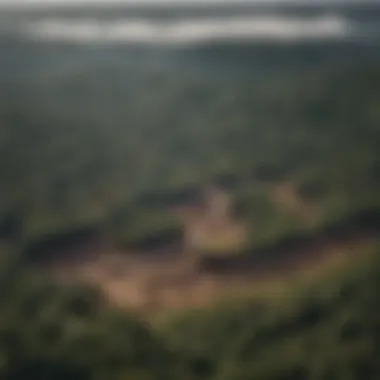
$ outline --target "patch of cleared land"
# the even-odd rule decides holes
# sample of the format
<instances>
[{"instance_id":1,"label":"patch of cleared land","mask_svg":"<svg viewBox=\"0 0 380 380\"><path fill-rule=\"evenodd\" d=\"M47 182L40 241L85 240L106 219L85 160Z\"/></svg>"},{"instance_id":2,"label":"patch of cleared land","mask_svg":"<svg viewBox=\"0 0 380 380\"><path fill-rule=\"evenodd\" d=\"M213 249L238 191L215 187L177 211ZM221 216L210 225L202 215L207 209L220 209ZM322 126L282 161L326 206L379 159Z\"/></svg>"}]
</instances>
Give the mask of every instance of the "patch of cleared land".
<instances>
[{"instance_id":1,"label":"patch of cleared land","mask_svg":"<svg viewBox=\"0 0 380 380\"><path fill-rule=\"evenodd\" d=\"M53 260L49 265L50 272L60 281L68 282L79 281L99 286L113 303L144 313L162 312L177 309L202 307L229 295L246 295L284 280L315 269L327 263L339 261L358 248L371 244L378 239L378 234L373 231L348 232L329 237L317 236L311 241L292 247L278 248L276 252L269 252L267 257L253 254L244 258L237 258L226 257L210 271L201 270L199 253L203 249L219 242L223 248L237 246L243 238L243 227L230 217L228 210L228 200L220 193L220 199L211 207L179 207L175 210L185 219L187 245L187 249L172 247L163 251L151 252L126 252L117 249L104 239L100 238L85 242L70 252L60 252L59 259ZM280 203L298 209L291 186L274 188L272 196ZM308 209L304 208L301 213L308 214Z\"/></svg>"}]
</instances>

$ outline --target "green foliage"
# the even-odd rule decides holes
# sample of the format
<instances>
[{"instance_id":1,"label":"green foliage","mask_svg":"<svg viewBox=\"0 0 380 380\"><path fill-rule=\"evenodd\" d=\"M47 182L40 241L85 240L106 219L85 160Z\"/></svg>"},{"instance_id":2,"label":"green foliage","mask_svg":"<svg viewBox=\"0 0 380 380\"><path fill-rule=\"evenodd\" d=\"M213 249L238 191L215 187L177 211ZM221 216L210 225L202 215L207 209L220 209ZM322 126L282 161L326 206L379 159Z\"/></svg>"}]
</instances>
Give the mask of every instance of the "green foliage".
<instances>
[{"instance_id":1,"label":"green foliage","mask_svg":"<svg viewBox=\"0 0 380 380\"><path fill-rule=\"evenodd\" d=\"M224 78L209 77L203 72L187 77L163 69L150 72L128 67L122 70L104 63L98 63L81 77L77 72L41 77L41 83L26 75L9 97L0 97L0 158L1 166L0 193L0 219L5 223L9 215L17 216L26 240L45 236L52 229L75 229L99 223L112 230L114 210L132 208L136 222L135 229L114 232L124 242L145 240L144 235L176 235L179 229L168 210L174 204L193 201L204 184L216 182L247 198L242 203L249 231L269 230L250 237L253 245L287 234L286 226L303 224L289 218L278 206L268 206L269 187L285 181L293 182L299 198L315 205L323 225L323 214L343 212L360 207L358 203L379 204L379 166L378 143L380 139L375 110L380 100L377 94L380 78L378 69L356 68L345 69L338 73L328 70L305 72L298 76L289 70L272 76L266 72L260 80L254 75L232 73ZM106 90L109 95L106 100L102 95ZM267 208L270 217L261 208Z\"/></svg>"},{"instance_id":2,"label":"green foliage","mask_svg":"<svg viewBox=\"0 0 380 380\"><path fill-rule=\"evenodd\" d=\"M321 278L318 283L310 284L303 288L289 288L289 292L275 299L253 299L222 305L211 310L176 317L165 326L163 336L171 347L184 352L185 357L199 357L214 370L211 378L220 380L247 379L373 379L380 377L380 368L377 359L380 347L379 312L379 253L369 255L351 264L341 273L332 272L328 277ZM198 378L202 378L202 374L198 374Z\"/></svg>"},{"instance_id":3,"label":"green foliage","mask_svg":"<svg viewBox=\"0 0 380 380\"><path fill-rule=\"evenodd\" d=\"M380 252L363 252L361 257L353 258L339 268L321 275L314 281L286 285L279 295L258 296L223 303L208 309L182 313L173 317L154 329L126 311L112 307L99 290L80 285L60 286L27 270L22 261L2 263L0 302L0 328L1 378L14 380L25 379L130 379L148 380L161 379L208 379L223 380L260 378L267 379L297 379L308 380L323 379L377 379L380 374L378 360L380 336L379 304ZM7 270L11 275L5 277Z\"/></svg>"},{"instance_id":4,"label":"green foliage","mask_svg":"<svg viewBox=\"0 0 380 380\"><path fill-rule=\"evenodd\" d=\"M136 379L170 379L169 354L149 326L122 311L108 306L100 291L82 286L59 287L30 275L22 275L8 284L7 293L2 292L1 299L0 326L1 378L14 380L33 379L122 379L132 376Z\"/></svg>"},{"instance_id":5,"label":"green foliage","mask_svg":"<svg viewBox=\"0 0 380 380\"><path fill-rule=\"evenodd\" d=\"M109 226L110 232L117 244L124 248L141 249L141 250L168 247L173 245L177 245L182 242L183 228L182 223L172 215L163 213L138 211L131 208L117 210L115 214L110 217L109 222Z\"/></svg>"},{"instance_id":6,"label":"green foliage","mask_svg":"<svg viewBox=\"0 0 380 380\"><path fill-rule=\"evenodd\" d=\"M160 247L181 240L184 225L171 214L172 205L194 203L204 184L216 183L231 190L236 213L246 224L249 238L247 245L267 255L271 249L284 248L317 232L327 236L343 228L378 229L380 201L380 112L380 69L364 66L335 71L325 68L317 70L297 70L307 54L284 46L279 48L291 66L297 61L296 69L276 72L266 68L211 76L209 70L184 75L184 69L140 67L129 54L126 61L106 52L107 60L95 49L57 48L46 43L37 47L29 42L8 41L1 38L0 85L0 238L9 239L29 257L52 253L55 247L106 232L121 246L141 250ZM137 318L110 306L99 291L80 286L62 287L29 274L24 254L0 266L0 378L6 380L114 380L249 380L253 379L370 380L380 378L379 264L377 256L351 269L346 275L321 280L314 289L302 284L280 300L249 300L184 315L156 332ZM312 204L314 212L312 229L301 217L272 199L271 188L285 182L292 183L300 200ZM263 45L254 58L264 62L273 53ZM204 54L220 52L221 47L204 47ZM6 62L18 52L15 68ZM23 69L22 51L27 53L28 67ZM90 64L81 66L83 55ZM232 53L240 47L230 47Z\"/></svg>"}]
</instances>

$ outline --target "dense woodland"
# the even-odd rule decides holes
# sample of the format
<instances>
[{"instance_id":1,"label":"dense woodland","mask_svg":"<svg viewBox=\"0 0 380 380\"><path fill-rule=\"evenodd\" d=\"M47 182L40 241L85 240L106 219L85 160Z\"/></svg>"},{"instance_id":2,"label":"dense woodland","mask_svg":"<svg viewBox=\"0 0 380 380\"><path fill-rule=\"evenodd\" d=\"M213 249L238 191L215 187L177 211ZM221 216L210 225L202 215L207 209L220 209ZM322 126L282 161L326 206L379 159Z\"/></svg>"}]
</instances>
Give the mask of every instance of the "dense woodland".
<instances>
[{"instance_id":1,"label":"dense woodland","mask_svg":"<svg viewBox=\"0 0 380 380\"><path fill-rule=\"evenodd\" d=\"M277 293L244 300L228 301L208 309L174 315L164 321L153 321L149 324L123 310L111 308L98 290L79 286L60 287L12 266L6 265L8 276L2 276L0 321L1 365L0 374L3 379L116 379L146 380L151 379L239 379L243 380L258 379L376 379L380 378L379 355L379 249L361 252L361 256L340 268L326 272L317 281L289 284Z\"/></svg>"},{"instance_id":2,"label":"dense woodland","mask_svg":"<svg viewBox=\"0 0 380 380\"><path fill-rule=\"evenodd\" d=\"M242 215L248 229L252 230L246 245L251 246L275 240L282 235L312 231L340 221L358 213L376 209L379 205L380 163L377 152L380 135L378 110L380 75L376 67L355 68L339 70L305 70L300 73L271 74L209 78L200 75L178 76L163 70L137 72L119 67L100 65L77 73L44 73L43 77L23 81L1 100L1 206L4 228L8 217L27 244L50 233L64 234L90 227L112 230L122 244L147 238L158 229L178 231L181 227L169 212L170 206L195 199L200 190L210 184L226 187L232 196L237 213ZM299 199L313 206L308 223L292 212L273 203L267 196L272 185L290 182ZM131 220L134 228L126 228Z\"/></svg>"},{"instance_id":3,"label":"dense woodland","mask_svg":"<svg viewBox=\"0 0 380 380\"><path fill-rule=\"evenodd\" d=\"M349 65L303 66L279 70L260 63L246 71L222 67L181 71L181 64L170 67L155 54L157 61L138 66L138 60L117 59L93 48L80 53L75 47L36 46L4 38L0 43L7 55L0 56L0 233L9 255L2 254L0 297L0 378L8 380L34 379L115 380L181 379L234 380L267 379L349 380L354 379L380 379L379 280L378 246L364 251L338 271L328 270L318 281L285 285L286 292L272 297L230 302L214 307L169 318L165 323L143 322L138 317L110 306L100 291L80 286L63 287L37 277L27 263L52 247L86 236L104 235L126 252L182 239L183 223L172 211L173 206L196 203L203 189L211 185L225 189L231 196L234 214L242 221L246 232L244 244L227 252L234 256L279 252L288 245L334 231L360 229L378 231L380 211L380 70L376 62ZM289 186L298 203L288 208L271 198L272 190L284 185ZM26 68L24 57L30 57ZM137 52L140 60L145 52Z\"/></svg>"}]
</instances>

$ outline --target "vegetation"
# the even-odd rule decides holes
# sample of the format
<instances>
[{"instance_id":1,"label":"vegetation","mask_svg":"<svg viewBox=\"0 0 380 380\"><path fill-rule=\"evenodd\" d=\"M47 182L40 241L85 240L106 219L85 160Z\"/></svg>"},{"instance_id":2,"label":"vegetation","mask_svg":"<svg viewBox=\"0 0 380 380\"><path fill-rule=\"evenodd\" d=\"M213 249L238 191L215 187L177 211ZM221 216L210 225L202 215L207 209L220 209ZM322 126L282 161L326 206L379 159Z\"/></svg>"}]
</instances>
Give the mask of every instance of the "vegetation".
<instances>
[{"instance_id":1,"label":"vegetation","mask_svg":"<svg viewBox=\"0 0 380 380\"><path fill-rule=\"evenodd\" d=\"M110 306L99 291L81 286L58 286L24 271L6 278L2 276L0 320L1 377L6 379L90 379L286 379L377 379L380 375L378 356L380 347L379 312L379 252L371 250L342 266L303 284L289 285L276 295L265 294L243 300L230 301L208 309L183 313L152 327L131 314Z\"/></svg>"},{"instance_id":2,"label":"vegetation","mask_svg":"<svg viewBox=\"0 0 380 380\"><path fill-rule=\"evenodd\" d=\"M45 237L46 231L67 232L95 225L105 229L117 224L121 242L129 234L142 241L162 228L164 235L177 237L182 224L173 220L170 206L196 199L207 184L222 184L228 187L238 209L244 208L243 218L249 231L253 231L247 244L255 246L285 234L327 224L332 219L345 220L349 214L363 208L379 208L380 164L378 150L380 117L378 112L380 76L378 68L370 67L304 72L298 76L285 71L281 80L266 75L267 81L260 80L254 75L241 76L232 74L227 78L206 78L200 74L187 78L165 70L151 72L120 69L99 64L79 74L46 75L37 83L34 76L22 80L9 96L0 98L1 212L3 225L7 217L17 221L25 242ZM298 200L311 205L307 224L304 215L297 214L271 196L273 189L285 182L290 183ZM129 215L133 215L133 233L128 226Z\"/></svg>"},{"instance_id":3,"label":"vegetation","mask_svg":"<svg viewBox=\"0 0 380 380\"><path fill-rule=\"evenodd\" d=\"M321 277L315 282L294 285L272 296L265 294L250 300L229 302L207 311L201 311L176 317L163 328L163 335L170 345L183 352L189 359L190 366L198 378L237 379L377 379L380 375L380 369L376 359L380 347L378 332L379 323L378 314L379 296L376 290L378 283L379 258L377 254L368 255L363 252L363 258Z\"/></svg>"},{"instance_id":4,"label":"vegetation","mask_svg":"<svg viewBox=\"0 0 380 380\"><path fill-rule=\"evenodd\" d=\"M30 273L19 273L6 283L2 282L0 323L1 379L31 379L122 379L126 378L141 379L170 379L169 364L170 355L163 345L151 330L136 319L108 306L100 291L80 286L70 286L60 287L46 280L38 279Z\"/></svg>"},{"instance_id":5,"label":"vegetation","mask_svg":"<svg viewBox=\"0 0 380 380\"><path fill-rule=\"evenodd\" d=\"M56 248L103 236L127 253L160 252L169 247L182 248L189 221L177 210L182 207L192 210L202 203L202 191L212 185L226 190L231 199L233 215L244 228L244 242L235 253L229 244L211 241L202 258L206 267L216 262L230 270L247 265L252 257L270 267L275 255L286 256L301 246L307 249L332 238L343 241L358 233L374 232L377 243L380 220L380 69L377 61L334 65L323 60L323 46L257 47L251 51L245 46L207 45L184 55L166 52L176 64L159 60L164 51L124 50L121 46L96 48L33 42L1 35L0 44L0 380L70 380L247 380L258 379L321 380L380 380L380 337L379 248L361 252L338 271L321 275L315 283L310 281L287 284L279 294L255 296L169 317L163 324L155 324L149 314L143 318L114 306L101 290L77 284L58 285L38 267L40 257L49 257ZM187 71L183 60L190 58L196 69ZM226 55L237 61L230 67L224 67ZM326 49L335 57L342 52L329 45ZM318 58L313 65L306 65L310 55ZM347 44L344 53L354 54Z\"/></svg>"}]
</instances>

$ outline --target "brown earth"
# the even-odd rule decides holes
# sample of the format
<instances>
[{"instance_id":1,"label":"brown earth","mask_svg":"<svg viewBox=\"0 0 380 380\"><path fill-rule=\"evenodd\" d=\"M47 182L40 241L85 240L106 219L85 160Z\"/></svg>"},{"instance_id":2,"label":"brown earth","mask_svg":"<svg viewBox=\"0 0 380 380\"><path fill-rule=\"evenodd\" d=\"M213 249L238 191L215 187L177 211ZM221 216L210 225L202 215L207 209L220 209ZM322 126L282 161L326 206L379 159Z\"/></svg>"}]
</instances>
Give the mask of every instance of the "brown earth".
<instances>
[{"instance_id":1,"label":"brown earth","mask_svg":"<svg viewBox=\"0 0 380 380\"><path fill-rule=\"evenodd\" d=\"M118 250L104 238L98 237L85 240L76 246L63 250L48 263L39 266L59 280L65 282L79 281L99 286L112 303L143 313L150 313L205 306L229 295L246 295L272 284L319 267L327 263L343 259L357 248L372 244L379 239L377 228L363 229L354 226L326 234L321 234L308 239L241 255L220 256L202 260L197 250L191 248L185 249L173 246L160 250L145 252L127 252ZM185 218L187 230L196 230L203 222L205 229L207 223L215 229L208 220L206 208L198 206L178 207L176 211ZM226 228L237 228L237 224L226 214L215 223L223 235ZM292 191L285 187L274 192L278 200L287 204L293 198Z\"/></svg>"},{"instance_id":2,"label":"brown earth","mask_svg":"<svg viewBox=\"0 0 380 380\"><path fill-rule=\"evenodd\" d=\"M122 252L103 241L90 241L78 248L76 252L70 251L59 256L67 258L60 260L56 259L45 267L58 281L69 282L77 281L92 284L100 287L112 303L144 313L160 312L177 309L202 307L229 295L246 295L279 281L292 278L308 270L314 270L328 263L339 261L358 249L378 241L378 235L375 230L325 238L321 237L297 247L289 247L280 252L271 252L265 259L254 253L247 256L218 258L218 262L210 264L209 270L201 269L199 256L193 252L181 252L173 249L165 252L145 253Z\"/></svg>"}]
</instances>

